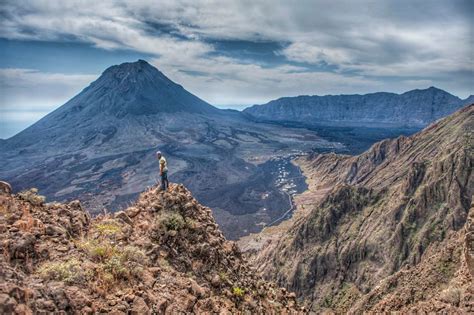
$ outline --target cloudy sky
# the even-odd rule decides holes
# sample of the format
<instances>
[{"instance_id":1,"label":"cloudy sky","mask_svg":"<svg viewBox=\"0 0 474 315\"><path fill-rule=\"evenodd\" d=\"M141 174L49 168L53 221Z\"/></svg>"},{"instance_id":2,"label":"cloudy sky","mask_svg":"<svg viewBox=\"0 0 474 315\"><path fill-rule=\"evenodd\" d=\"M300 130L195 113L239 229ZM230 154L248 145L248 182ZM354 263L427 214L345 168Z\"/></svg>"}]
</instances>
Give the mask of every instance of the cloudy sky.
<instances>
[{"instance_id":1,"label":"cloudy sky","mask_svg":"<svg viewBox=\"0 0 474 315\"><path fill-rule=\"evenodd\" d=\"M474 41L472 15L474 11L474 1L466 0L374 1L309 1L245 0L237 1L171 0L97 1L77 0L41 1L1 0L0 5L0 139L9 137L65 102L98 77L108 66L141 58L153 64L173 80L212 104L224 107L233 107L266 102L277 97L313 94L365 93L379 91L402 92L416 88L439 87L462 98L474 93Z\"/></svg>"}]
</instances>

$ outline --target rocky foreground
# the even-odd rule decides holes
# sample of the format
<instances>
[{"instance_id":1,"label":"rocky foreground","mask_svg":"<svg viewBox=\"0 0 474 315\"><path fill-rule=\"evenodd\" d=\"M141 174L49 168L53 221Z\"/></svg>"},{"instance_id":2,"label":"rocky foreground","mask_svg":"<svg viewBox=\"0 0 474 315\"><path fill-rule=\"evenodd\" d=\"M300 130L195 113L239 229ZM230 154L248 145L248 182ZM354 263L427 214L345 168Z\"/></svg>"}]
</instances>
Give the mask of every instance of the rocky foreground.
<instances>
[{"instance_id":1,"label":"rocky foreground","mask_svg":"<svg viewBox=\"0 0 474 315\"><path fill-rule=\"evenodd\" d=\"M304 208L299 209L289 225L265 231L242 244L253 256L253 263L264 276L295 292L300 300L313 312L360 313L382 313L396 311L404 313L474 313L474 208L471 204L474 191L474 103L434 124L416 135L379 142L366 152L358 156L327 154L302 158L298 161L308 179L310 189L306 194Z\"/></svg>"},{"instance_id":2,"label":"rocky foreground","mask_svg":"<svg viewBox=\"0 0 474 315\"><path fill-rule=\"evenodd\" d=\"M295 295L257 277L244 260L237 246L224 238L211 214L211 210L200 205L182 185L172 185L169 192L162 193L156 188L152 188L141 194L137 201L126 210L113 214L104 214L92 219L77 200L67 204L46 203L35 189L12 195L7 186L3 185L0 194L0 236L3 252L0 256L0 314L63 313L92 314L110 312L115 314L214 313L257 313L292 314L302 312L296 306Z\"/></svg>"}]
</instances>

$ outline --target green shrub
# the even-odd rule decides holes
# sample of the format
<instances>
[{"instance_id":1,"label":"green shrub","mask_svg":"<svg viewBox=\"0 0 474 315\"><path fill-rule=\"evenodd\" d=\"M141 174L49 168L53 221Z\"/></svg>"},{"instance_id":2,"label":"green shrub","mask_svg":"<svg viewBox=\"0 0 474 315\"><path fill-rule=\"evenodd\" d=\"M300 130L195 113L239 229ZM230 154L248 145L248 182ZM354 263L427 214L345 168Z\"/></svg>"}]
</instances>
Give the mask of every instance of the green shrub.
<instances>
[{"instance_id":1,"label":"green shrub","mask_svg":"<svg viewBox=\"0 0 474 315\"><path fill-rule=\"evenodd\" d=\"M133 262L143 264L146 260L146 256L144 252L140 249L134 246L132 246L128 245L121 249L120 254L122 260L128 262Z\"/></svg>"},{"instance_id":2,"label":"green shrub","mask_svg":"<svg viewBox=\"0 0 474 315\"><path fill-rule=\"evenodd\" d=\"M143 266L146 265L147 258L144 252L140 249L136 247L132 246L126 246L121 250L120 257L121 261L126 267L130 276L136 277L142 274L143 270Z\"/></svg>"},{"instance_id":3,"label":"green shrub","mask_svg":"<svg viewBox=\"0 0 474 315\"><path fill-rule=\"evenodd\" d=\"M183 217L178 213L174 212L170 213L167 213L160 217L159 222L160 226L164 228L168 231L178 231L184 227L185 226L185 222Z\"/></svg>"},{"instance_id":4,"label":"green shrub","mask_svg":"<svg viewBox=\"0 0 474 315\"><path fill-rule=\"evenodd\" d=\"M89 241L84 241L79 243L79 247L85 251L92 260L100 261L104 261L114 256L117 252L117 248L113 245L107 242L103 241L91 240L87 240Z\"/></svg>"},{"instance_id":5,"label":"green shrub","mask_svg":"<svg viewBox=\"0 0 474 315\"><path fill-rule=\"evenodd\" d=\"M115 279L128 278L128 271L126 267L121 260L119 256L114 256L104 262L103 266L103 270L113 275Z\"/></svg>"},{"instance_id":6,"label":"green shrub","mask_svg":"<svg viewBox=\"0 0 474 315\"><path fill-rule=\"evenodd\" d=\"M239 298L244 296L245 292L245 290L239 287L234 287L232 290L232 294L233 292L234 296L239 297Z\"/></svg>"},{"instance_id":7,"label":"green shrub","mask_svg":"<svg viewBox=\"0 0 474 315\"><path fill-rule=\"evenodd\" d=\"M39 268L38 272L43 279L62 281L70 284L77 283L81 283L87 280L88 277L86 272L83 270L79 261L75 259L71 259L64 262L50 262L46 263Z\"/></svg>"},{"instance_id":8,"label":"green shrub","mask_svg":"<svg viewBox=\"0 0 474 315\"><path fill-rule=\"evenodd\" d=\"M146 263L146 257L145 253L138 248L133 246L126 246L118 250L117 250L115 254L105 261L103 265L103 270L113 275L115 279L129 279L133 277L137 277L141 275L143 271L143 267Z\"/></svg>"},{"instance_id":9,"label":"green shrub","mask_svg":"<svg viewBox=\"0 0 474 315\"><path fill-rule=\"evenodd\" d=\"M45 197L38 194L38 189L36 188L30 188L32 189L21 191L23 192L18 193L18 196L22 199L29 202L33 205L39 206L40 205L44 204L44 203L46 199Z\"/></svg>"},{"instance_id":10,"label":"green shrub","mask_svg":"<svg viewBox=\"0 0 474 315\"><path fill-rule=\"evenodd\" d=\"M172 269L172 267L170 263L165 258L161 257L162 258L158 258L157 263L158 261L158 266L162 268L163 269L168 271Z\"/></svg>"},{"instance_id":11,"label":"green shrub","mask_svg":"<svg viewBox=\"0 0 474 315\"><path fill-rule=\"evenodd\" d=\"M117 223L113 221L105 221L95 225L95 229L102 235L114 235L120 232L121 232L121 226Z\"/></svg>"}]
</instances>

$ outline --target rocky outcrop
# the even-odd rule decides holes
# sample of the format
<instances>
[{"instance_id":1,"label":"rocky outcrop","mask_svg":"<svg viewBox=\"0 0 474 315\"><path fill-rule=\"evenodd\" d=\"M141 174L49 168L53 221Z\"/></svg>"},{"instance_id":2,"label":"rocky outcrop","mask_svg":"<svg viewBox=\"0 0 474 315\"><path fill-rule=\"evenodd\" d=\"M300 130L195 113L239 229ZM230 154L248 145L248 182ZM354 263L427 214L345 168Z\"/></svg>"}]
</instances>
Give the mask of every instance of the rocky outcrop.
<instances>
[{"instance_id":1,"label":"rocky outcrop","mask_svg":"<svg viewBox=\"0 0 474 315\"><path fill-rule=\"evenodd\" d=\"M464 105L472 103L471 98L463 100L437 88L431 87L424 90L414 90L399 94L381 92L363 95L339 95L284 97L262 105L257 105L247 108L244 112L260 120L298 122L311 125L352 126L363 126L372 127L376 126L387 127L423 127L436 120L452 113Z\"/></svg>"},{"instance_id":2,"label":"rocky outcrop","mask_svg":"<svg viewBox=\"0 0 474 315\"><path fill-rule=\"evenodd\" d=\"M296 292L300 300L313 311L320 312L326 310L354 313L421 310L428 312L474 312L472 281L472 214L470 209L474 188L472 168L474 163L474 145L472 134L474 127L474 105L470 105L441 121L434 123L416 135L379 142L363 154L354 157L331 154L303 158L298 161L309 180L317 179L318 185L309 187L316 192L321 187L332 187L319 202L315 202L305 216L297 219L271 250L262 251L253 257L254 263L265 276Z\"/></svg>"},{"instance_id":3,"label":"rocky outcrop","mask_svg":"<svg viewBox=\"0 0 474 315\"><path fill-rule=\"evenodd\" d=\"M12 189L10 184L6 182L2 181L0 181L0 193L3 194L10 194L12 193Z\"/></svg>"},{"instance_id":4,"label":"rocky outcrop","mask_svg":"<svg viewBox=\"0 0 474 315\"><path fill-rule=\"evenodd\" d=\"M227 313L300 313L295 303L295 295L259 278L247 264L236 245L224 238L211 214L211 210L200 205L182 185L173 185L168 192L160 192L155 186L141 194L137 201L125 210L114 214L104 214L92 219L77 200L67 204L47 203L34 189L16 195L0 194L0 236L3 252L0 256L0 314L56 313L73 313L88 314L103 313L126 314Z\"/></svg>"}]
</instances>

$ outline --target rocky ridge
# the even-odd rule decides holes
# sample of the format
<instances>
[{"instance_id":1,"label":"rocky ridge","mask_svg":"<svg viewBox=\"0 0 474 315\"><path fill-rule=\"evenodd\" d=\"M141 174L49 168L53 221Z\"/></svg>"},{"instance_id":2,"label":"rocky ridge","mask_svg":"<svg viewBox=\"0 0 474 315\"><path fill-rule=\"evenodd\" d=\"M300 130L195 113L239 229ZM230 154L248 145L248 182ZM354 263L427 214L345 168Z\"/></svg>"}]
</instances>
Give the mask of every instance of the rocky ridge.
<instances>
[{"instance_id":1,"label":"rocky ridge","mask_svg":"<svg viewBox=\"0 0 474 315\"><path fill-rule=\"evenodd\" d=\"M49 203L34 189L11 195L7 186L3 184L0 195L0 236L3 252L0 256L0 313L72 313L89 314L110 312L116 314L213 313L274 313L291 314L300 312L295 302L295 295L259 278L242 257L237 246L224 238L213 218L210 209L200 205L182 185L172 185L168 192L160 192L155 186L142 193L136 202L123 211L112 214L105 213L92 219L77 200L67 204Z\"/></svg>"},{"instance_id":2,"label":"rocky ridge","mask_svg":"<svg viewBox=\"0 0 474 315\"><path fill-rule=\"evenodd\" d=\"M309 125L376 127L398 127L421 128L438 119L448 115L468 104L472 104L472 96L464 100L438 88L431 87L423 90L413 90L400 94L381 92L362 95L337 95L284 97L261 105L255 105L244 110L244 112L260 120L271 121L297 122Z\"/></svg>"},{"instance_id":3,"label":"rocky ridge","mask_svg":"<svg viewBox=\"0 0 474 315\"><path fill-rule=\"evenodd\" d=\"M474 147L474 103L412 136L382 141L376 144L368 151L358 156L348 156L332 154L315 155L297 160L308 178L310 196L322 195L309 203L306 199L306 209L298 213L284 233L279 230L279 238L266 237L268 243L253 248L253 263L263 275L296 292L300 300L315 312L329 311L357 313L367 312L410 311L462 313L474 311L473 264L473 210L471 206L474 184L472 171Z\"/></svg>"}]
</instances>

